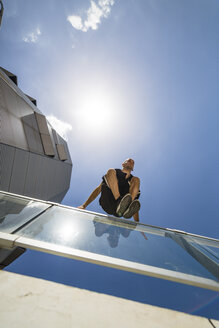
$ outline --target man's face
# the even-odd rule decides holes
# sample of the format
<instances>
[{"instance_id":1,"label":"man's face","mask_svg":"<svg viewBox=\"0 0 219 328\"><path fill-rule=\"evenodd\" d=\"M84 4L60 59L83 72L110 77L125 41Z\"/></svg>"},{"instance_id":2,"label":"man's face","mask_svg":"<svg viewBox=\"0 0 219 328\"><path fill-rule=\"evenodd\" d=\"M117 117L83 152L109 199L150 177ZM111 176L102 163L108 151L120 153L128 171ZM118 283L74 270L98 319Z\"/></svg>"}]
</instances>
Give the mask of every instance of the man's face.
<instances>
[{"instance_id":1,"label":"man's face","mask_svg":"<svg viewBox=\"0 0 219 328\"><path fill-rule=\"evenodd\" d=\"M126 159L122 164L123 168L130 169L128 170L133 170L134 168L134 160L130 158L128 159Z\"/></svg>"}]
</instances>

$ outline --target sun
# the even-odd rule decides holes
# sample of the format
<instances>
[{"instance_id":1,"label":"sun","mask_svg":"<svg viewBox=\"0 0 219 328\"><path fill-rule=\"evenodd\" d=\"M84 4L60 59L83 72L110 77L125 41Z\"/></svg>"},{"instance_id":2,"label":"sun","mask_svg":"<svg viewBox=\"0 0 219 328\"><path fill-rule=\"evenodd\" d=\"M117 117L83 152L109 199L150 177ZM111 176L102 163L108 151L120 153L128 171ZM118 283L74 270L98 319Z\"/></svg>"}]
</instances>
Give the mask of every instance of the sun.
<instances>
[{"instance_id":1,"label":"sun","mask_svg":"<svg viewBox=\"0 0 219 328\"><path fill-rule=\"evenodd\" d=\"M91 91L86 93L82 96L75 112L75 116L77 124L80 128L89 132L101 132L109 130L112 125L115 118L116 105L115 104L115 98L112 99L109 94L105 91L101 89L94 89Z\"/></svg>"},{"instance_id":2,"label":"sun","mask_svg":"<svg viewBox=\"0 0 219 328\"><path fill-rule=\"evenodd\" d=\"M103 124L107 124L108 123L111 117L111 110L108 102L103 97L103 96L98 95L100 96L93 96L88 98L84 103L81 109L81 115L82 115L85 122L89 125L91 125L95 127L99 127Z\"/></svg>"}]
</instances>

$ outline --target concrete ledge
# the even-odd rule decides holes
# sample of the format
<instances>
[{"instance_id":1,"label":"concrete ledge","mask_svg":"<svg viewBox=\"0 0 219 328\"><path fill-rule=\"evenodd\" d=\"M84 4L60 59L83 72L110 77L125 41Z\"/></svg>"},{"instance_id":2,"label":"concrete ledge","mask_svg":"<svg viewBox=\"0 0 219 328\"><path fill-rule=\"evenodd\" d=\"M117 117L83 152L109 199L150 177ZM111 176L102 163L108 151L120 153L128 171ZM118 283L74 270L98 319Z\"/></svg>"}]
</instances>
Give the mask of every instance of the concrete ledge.
<instances>
[{"instance_id":1,"label":"concrete ledge","mask_svg":"<svg viewBox=\"0 0 219 328\"><path fill-rule=\"evenodd\" d=\"M63 285L48 281L7 272L5 271L0 271L0 318L1 326L5 328L39 328L54 328L63 327L67 328L74 327L80 328L95 327L117 327L136 328L140 327L161 328L213 328L212 324L207 319L157 307L115 297ZM215 326L218 327L219 321L213 320Z\"/></svg>"}]
</instances>

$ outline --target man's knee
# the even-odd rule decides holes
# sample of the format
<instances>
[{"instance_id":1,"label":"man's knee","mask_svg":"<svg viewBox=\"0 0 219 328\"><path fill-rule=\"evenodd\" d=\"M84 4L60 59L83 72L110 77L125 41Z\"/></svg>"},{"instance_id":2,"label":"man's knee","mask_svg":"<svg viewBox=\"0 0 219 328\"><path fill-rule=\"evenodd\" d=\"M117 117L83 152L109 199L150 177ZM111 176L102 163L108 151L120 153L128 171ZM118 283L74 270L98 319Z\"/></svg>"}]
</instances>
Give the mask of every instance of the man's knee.
<instances>
[{"instance_id":1,"label":"man's knee","mask_svg":"<svg viewBox=\"0 0 219 328\"><path fill-rule=\"evenodd\" d=\"M116 176L116 172L115 169L109 169L106 174L107 177L115 177Z\"/></svg>"},{"instance_id":2,"label":"man's knee","mask_svg":"<svg viewBox=\"0 0 219 328\"><path fill-rule=\"evenodd\" d=\"M140 179L137 177L133 177L131 180L131 184L138 185L140 185Z\"/></svg>"}]
</instances>

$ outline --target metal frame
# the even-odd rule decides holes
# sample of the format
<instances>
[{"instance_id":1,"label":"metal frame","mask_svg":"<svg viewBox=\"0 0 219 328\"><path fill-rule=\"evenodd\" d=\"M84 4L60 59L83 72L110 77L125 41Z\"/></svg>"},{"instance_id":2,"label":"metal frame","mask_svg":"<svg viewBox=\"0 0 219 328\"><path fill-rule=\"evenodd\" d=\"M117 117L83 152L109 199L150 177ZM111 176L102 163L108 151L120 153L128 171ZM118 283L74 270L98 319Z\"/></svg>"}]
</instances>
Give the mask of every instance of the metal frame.
<instances>
[{"instance_id":1,"label":"metal frame","mask_svg":"<svg viewBox=\"0 0 219 328\"><path fill-rule=\"evenodd\" d=\"M172 281L186 284L199 287L210 289L215 291L219 291L219 283L213 280L192 275L160 268L148 265L141 264L134 262L111 257L93 253L87 251L83 251L64 246L54 244L31 239L25 237L21 237L17 235L12 235L4 233L0 233L0 246L9 248L18 247L22 247L55 255L67 257L68 258L96 264L117 269L158 278L160 278Z\"/></svg>"}]
</instances>

